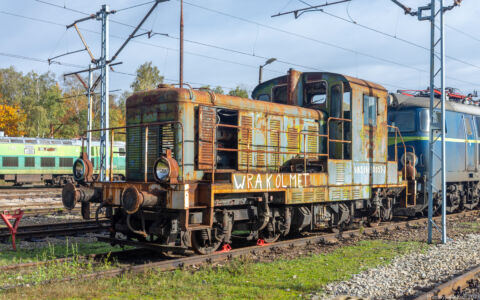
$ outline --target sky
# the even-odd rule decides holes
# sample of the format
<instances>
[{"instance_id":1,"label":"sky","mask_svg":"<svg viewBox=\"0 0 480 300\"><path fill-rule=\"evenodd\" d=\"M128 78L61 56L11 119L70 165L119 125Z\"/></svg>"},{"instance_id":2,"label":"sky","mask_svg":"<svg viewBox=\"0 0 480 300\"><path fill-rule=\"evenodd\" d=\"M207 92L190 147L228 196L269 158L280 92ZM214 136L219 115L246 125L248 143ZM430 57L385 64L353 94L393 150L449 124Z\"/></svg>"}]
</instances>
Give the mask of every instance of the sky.
<instances>
[{"instance_id":1,"label":"sky","mask_svg":"<svg viewBox=\"0 0 480 300\"><path fill-rule=\"evenodd\" d=\"M391 91L399 89L425 89L429 83L429 55L430 23L407 15L390 0L353 0L349 2L325 7L323 12L308 12L295 19L293 14L271 18L274 14L305 7L307 3L314 5L324 4L325 0L257 0L184 0L185 41L184 80L196 88L202 85L220 86L227 91L240 85L250 91L258 84L258 67L271 57L278 61L264 67L263 80L285 75L290 67L300 71L326 71L354 76L381 84ZM0 45L0 68L13 67L25 73L32 71L39 73L50 71L55 73L59 81L63 80L62 74L86 68L91 61L86 51L54 59L59 63L47 64L48 59L67 52L83 49L82 42L73 28L67 29L65 25L98 11L104 3L117 13L110 15L110 56L114 54L153 4L147 0L0 0L0 34L2 38ZM115 61L123 64L114 67L115 72L110 73L110 90L129 90L137 67L148 60L158 67L166 83L177 83L179 75L179 0L171 0L159 4L140 32L150 31L167 35L140 36L131 41ZM445 13L446 85L458 88L466 93L480 89L480 31L480 4L478 0L464 0L462 5ZM100 56L100 37L101 23L95 19L77 24L96 58ZM406 5L415 8L427 4L428 0L402 0ZM444 0L447 5L454 0Z\"/></svg>"}]
</instances>

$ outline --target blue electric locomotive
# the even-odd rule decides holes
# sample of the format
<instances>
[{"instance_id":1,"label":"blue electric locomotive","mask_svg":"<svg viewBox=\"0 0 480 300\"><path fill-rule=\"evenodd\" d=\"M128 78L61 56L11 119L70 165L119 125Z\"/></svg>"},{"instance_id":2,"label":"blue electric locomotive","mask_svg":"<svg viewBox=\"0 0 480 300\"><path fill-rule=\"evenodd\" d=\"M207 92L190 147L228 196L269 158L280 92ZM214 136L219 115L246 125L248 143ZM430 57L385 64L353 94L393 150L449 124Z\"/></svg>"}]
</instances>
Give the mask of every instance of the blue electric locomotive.
<instances>
[{"instance_id":1,"label":"blue electric locomotive","mask_svg":"<svg viewBox=\"0 0 480 300\"><path fill-rule=\"evenodd\" d=\"M480 161L480 107L446 101L446 166L447 188L447 213L475 207L479 204L480 172L478 172ZM401 94L392 94L388 114L388 124L398 127L407 147L407 154L403 153L403 147L397 147L400 156L406 155L409 163L415 166L417 180L417 203L410 207L398 208L395 214L408 216L426 214L427 206L426 180L428 175L429 133L431 125L440 130L441 118L440 110L434 112L433 120L439 120L430 124L429 109L430 99L426 97L414 97ZM395 141L395 132L390 132L389 137L389 156L394 157L394 146L399 140ZM437 213L441 203L441 193L434 193L434 208ZM434 159L434 172L439 169L440 160ZM440 143L435 143L435 153L440 153ZM440 176L436 176L435 186L440 188Z\"/></svg>"}]
</instances>

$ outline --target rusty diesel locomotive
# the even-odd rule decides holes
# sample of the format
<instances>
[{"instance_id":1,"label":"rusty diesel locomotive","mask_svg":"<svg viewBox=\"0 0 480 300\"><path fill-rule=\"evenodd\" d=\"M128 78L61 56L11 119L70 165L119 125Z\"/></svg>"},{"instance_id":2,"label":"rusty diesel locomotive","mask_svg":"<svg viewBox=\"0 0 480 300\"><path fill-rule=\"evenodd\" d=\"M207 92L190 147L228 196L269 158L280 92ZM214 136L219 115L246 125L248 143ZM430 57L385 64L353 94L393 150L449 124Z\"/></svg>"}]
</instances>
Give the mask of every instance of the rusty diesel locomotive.
<instances>
[{"instance_id":1,"label":"rusty diesel locomotive","mask_svg":"<svg viewBox=\"0 0 480 300\"><path fill-rule=\"evenodd\" d=\"M256 87L251 99L216 94L208 90L196 90L163 85L154 90L136 93L127 100L127 125L123 128L110 128L115 134L126 132L126 182L92 182L89 178L89 162L85 154L73 168L81 180L79 185L68 185L63 190L63 202L67 208L73 208L79 201L86 212L91 203L100 203L99 209L105 208L112 222L111 241L134 240L156 245L161 249L192 249L201 254L211 253L234 238L271 242L289 234L322 229L334 230L355 222L375 223L391 219L394 208L415 205L415 177L412 170L399 171L397 155L391 162L387 157L388 131L396 128L387 125L387 91L378 84L338 74L328 73L301 73L290 69L289 74L263 83Z\"/></svg>"}]
</instances>

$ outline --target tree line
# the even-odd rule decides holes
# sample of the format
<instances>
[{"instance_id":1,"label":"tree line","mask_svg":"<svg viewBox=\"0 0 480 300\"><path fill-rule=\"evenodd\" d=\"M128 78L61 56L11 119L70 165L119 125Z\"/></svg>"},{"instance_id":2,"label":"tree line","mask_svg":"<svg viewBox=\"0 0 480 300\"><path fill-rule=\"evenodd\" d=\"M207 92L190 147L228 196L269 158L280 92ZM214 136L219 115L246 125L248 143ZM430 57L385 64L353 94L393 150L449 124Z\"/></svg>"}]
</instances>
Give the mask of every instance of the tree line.
<instances>
[{"instance_id":1,"label":"tree line","mask_svg":"<svg viewBox=\"0 0 480 300\"><path fill-rule=\"evenodd\" d=\"M41 74L32 71L25 74L17 70L13 67L0 69L0 131L9 136L17 136L71 139L83 136L86 129L87 119L87 108L88 102L85 89L79 80L74 77L67 77L61 85L52 71ZM160 75L159 69L150 62L146 62L137 68L135 77L129 89L118 95L114 94L110 95L110 127L117 127L125 126L126 122L125 115L125 107L126 99L134 92L155 88L164 81L164 77ZM93 104L94 127L99 128L100 121L98 117L100 112L99 94L95 93ZM227 94L248 98L247 90L238 86ZM216 93L225 94L221 86L211 89ZM200 88L210 89L210 86L204 86Z\"/></svg>"}]
</instances>

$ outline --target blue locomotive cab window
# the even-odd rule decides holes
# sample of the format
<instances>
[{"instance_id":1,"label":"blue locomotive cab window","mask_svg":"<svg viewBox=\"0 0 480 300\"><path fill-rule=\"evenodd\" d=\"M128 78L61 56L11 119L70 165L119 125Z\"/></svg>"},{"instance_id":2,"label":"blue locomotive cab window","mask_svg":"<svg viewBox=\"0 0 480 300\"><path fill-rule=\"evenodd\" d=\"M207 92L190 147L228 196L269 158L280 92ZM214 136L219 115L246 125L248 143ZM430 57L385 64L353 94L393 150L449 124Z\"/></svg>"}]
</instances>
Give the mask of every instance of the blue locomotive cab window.
<instances>
[{"instance_id":1,"label":"blue locomotive cab window","mask_svg":"<svg viewBox=\"0 0 480 300\"><path fill-rule=\"evenodd\" d=\"M429 109L425 109L420 112L420 130L426 132L430 131ZM433 117L433 125L434 129L436 129L440 130L441 126L441 112L437 111L435 111ZM448 125L445 129L447 130Z\"/></svg>"},{"instance_id":2,"label":"blue locomotive cab window","mask_svg":"<svg viewBox=\"0 0 480 300\"><path fill-rule=\"evenodd\" d=\"M399 131L402 132L411 132L415 131L415 111L400 111L394 113L391 120L391 125L394 126L398 127ZM389 128L390 132L394 132L394 128Z\"/></svg>"},{"instance_id":3,"label":"blue locomotive cab window","mask_svg":"<svg viewBox=\"0 0 480 300\"><path fill-rule=\"evenodd\" d=\"M378 100L377 97L369 96L364 94L363 105L364 121L364 125L375 126L376 126L377 114L377 104Z\"/></svg>"}]
</instances>

